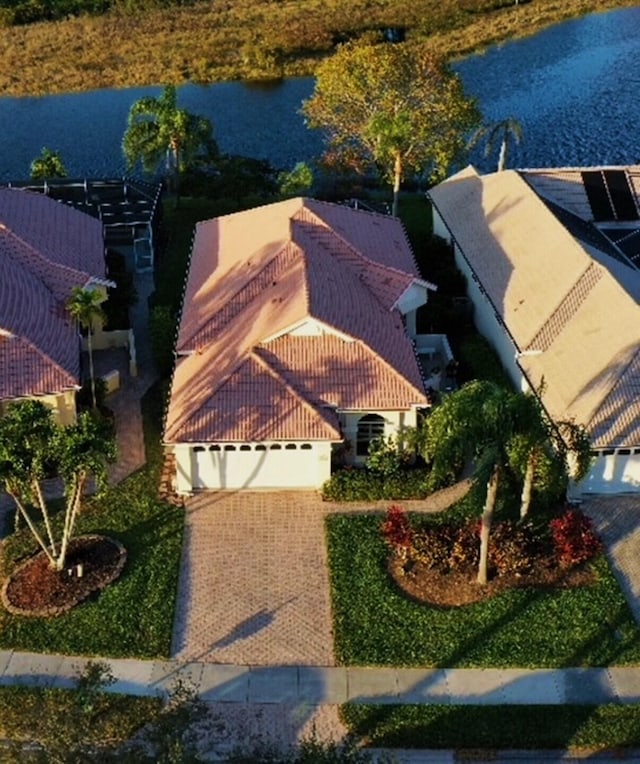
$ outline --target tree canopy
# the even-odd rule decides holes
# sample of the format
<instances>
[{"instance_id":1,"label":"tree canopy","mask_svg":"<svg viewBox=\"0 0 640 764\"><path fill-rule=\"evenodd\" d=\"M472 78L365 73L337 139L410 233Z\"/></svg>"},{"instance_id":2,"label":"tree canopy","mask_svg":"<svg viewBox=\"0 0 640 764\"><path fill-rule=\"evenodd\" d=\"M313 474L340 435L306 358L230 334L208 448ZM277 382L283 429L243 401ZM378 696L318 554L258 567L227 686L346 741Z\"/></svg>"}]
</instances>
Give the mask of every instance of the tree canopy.
<instances>
[{"instance_id":1,"label":"tree canopy","mask_svg":"<svg viewBox=\"0 0 640 764\"><path fill-rule=\"evenodd\" d=\"M30 178L33 180L38 180L67 177L67 171L59 152L43 147L40 155L31 161L30 172Z\"/></svg>"},{"instance_id":2,"label":"tree canopy","mask_svg":"<svg viewBox=\"0 0 640 764\"><path fill-rule=\"evenodd\" d=\"M58 570L64 569L69 542L72 537L86 482L92 474L99 488L106 485L106 464L115 460L116 448L113 436L104 422L87 412L80 414L76 423L66 427L58 426L53 419L52 410L39 401L27 400L9 406L0 420L0 481L15 503L17 512L25 521L38 544L47 557L51 566ZM45 476L47 468L55 468L65 482L65 507L61 529L55 525L41 489L41 481ZM39 512L45 531L39 529L34 510Z\"/></svg>"},{"instance_id":3,"label":"tree canopy","mask_svg":"<svg viewBox=\"0 0 640 764\"><path fill-rule=\"evenodd\" d=\"M404 44L348 44L341 46L335 55L320 64L313 96L303 103L302 110L310 127L322 129L326 138L325 162L359 172L375 170L393 186L394 198L393 214L397 214L397 201L402 180L409 174L426 174L432 182L443 178L453 162L461 157L466 149L469 132L480 123L481 115L475 101L466 95L460 80L445 63L426 51Z\"/></svg>"},{"instance_id":4,"label":"tree canopy","mask_svg":"<svg viewBox=\"0 0 640 764\"><path fill-rule=\"evenodd\" d=\"M191 113L177 106L177 94L175 86L166 85L159 97L144 97L133 103L129 112L127 128L123 138L123 151L130 169L140 162L145 172L150 173L157 172L160 166L164 161L167 179L177 193L180 172L188 166L200 151L216 151L212 124L208 119Z\"/></svg>"},{"instance_id":5,"label":"tree canopy","mask_svg":"<svg viewBox=\"0 0 640 764\"><path fill-rule=\"evenodd\" d=\"M520 144L522 140L522 127L520 123L517 119L511 117L503 120L479 127L470 139L469 146L471 148L486 140L484 152L484 156L487 157L494 152L496 145L500 145L497 167L498 172L505 170L507 165L507 161L508 145L510 140L516 145Z\"/></svg>"}]
</instances>

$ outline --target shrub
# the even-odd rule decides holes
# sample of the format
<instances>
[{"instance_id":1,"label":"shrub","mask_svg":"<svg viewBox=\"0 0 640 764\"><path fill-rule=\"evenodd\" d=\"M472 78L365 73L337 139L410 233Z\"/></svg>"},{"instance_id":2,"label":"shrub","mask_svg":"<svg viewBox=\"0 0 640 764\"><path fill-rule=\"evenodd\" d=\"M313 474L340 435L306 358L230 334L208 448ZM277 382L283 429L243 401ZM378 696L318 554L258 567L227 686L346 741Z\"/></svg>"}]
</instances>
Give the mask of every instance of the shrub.
<instances>
[{"instance_id":1,"label":"shrub","mask_svg":"<svg viewBox=\"0 0 640 764\"><path fill-rule=\"evenodd\" d=\"M505 521L495 526L493 530L489 547L489 566L499 575L511 574L523 575L531 572L535 566L543 547L541 539L530 524L520 525L514 521Z\"/></svg>"},{"instance_id":2,"label":"shrub","mask_svg":"<svg viewBox=\"0 0 640 764\"><path fill-rule=\"evenodd\" d=\"M322 496L324 500L333 501L363 501L417 499L426 498L433 490L433 481L430 470L422 468L400 471L388 477L365 468L347 468L336 471L322 487Z\"/></svg>"},{"instance_id":3,"label":"shrub","mask_svg":"<svg viewBox=\"0 0 640 764\"><path fill-rule=\"evenodd\" d=\"M578 510L569 509L560 517L551 520L549 526L551 531L556 557L560 566L564 568L569 568L582 563L596 556L602 549L602 544L594 532L591 520Z\"/></svg>"},{"instance_id":4,"label":"shrub","mask_svg":"<svg viewBox=\"0 0 640 764\"><path fill-rule=\"evenodd\" d=\"M463 569L471 567L476 567L479 561L480 543L479 533L480 529L480 523L475 520L459 526L458 530L450 555L450 564L453 569Z\"/></svg>"},{"instance_id":5,"label":"shrub","mask_svg":"<svg viewBox=\"0 0 640 764\"><path fill-rule=\"evenodd\" d=\"M415 534L414 547L414 559L431 569L436 569L440 572L445 573L451 569L451 559L452 553L459 529L449 524L430 525L423 528Z\"/></svg>"},{"instance_id":6,"label":"shrub","mask_svg":"<svg viewBox=\"0 0 640 764\"><path fill-rule=\"evenodd\" d=\"M401 507L397 505L392 505L387 512L386 518L381 525L381 530L384 540L391 548L394 553L399 554L405 554L413 545L414 534L406 511Z\"/></svg>"}]
</instances>

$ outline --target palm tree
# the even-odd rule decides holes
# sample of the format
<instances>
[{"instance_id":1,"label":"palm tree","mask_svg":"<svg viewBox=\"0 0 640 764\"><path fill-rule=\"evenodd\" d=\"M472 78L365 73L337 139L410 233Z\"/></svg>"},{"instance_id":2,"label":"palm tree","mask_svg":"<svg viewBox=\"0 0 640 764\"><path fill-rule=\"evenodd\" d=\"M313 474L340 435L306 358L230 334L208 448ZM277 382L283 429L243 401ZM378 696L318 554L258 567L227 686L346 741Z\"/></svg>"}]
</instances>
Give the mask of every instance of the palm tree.
<instances>
[{"instance_id":1,"label":"palm tree","mask_svg":"<svg viewBox=\"0 0 640 764\"><path fill-rule=\"evenodd\" d=\"M486 140L484 155L486 157L493 153L497 142L500 141L500 149L497 170L502 171L506 168L508 143L510 139L517 145L522 141L522 127L519 121L514 118L506 118L506 119L482 126L473 134L469 142L469 148L473 148L481 142Z\"/></svg>"},{"instance_id":2,"label":"palm tree","mask_svg":"<svg viewBox=\"0 0 640 764\"><path fill-rule=\"evenodd\" d=\"M478 584L487 584L488 550L490 531L501 478L508 465L508 447L514 434L515 417L514 410L517 394L498 384L489 381L477 380L468 383L443 399L442 403L433 410L428 419L424 453L424 457L431 462L435 477L450 474L452 466L460 466L473 459L475 479L486 482L486 495L481 520L480 545L480 558L477 577Z\"/></svg>"},{"instance_id":3,"label":"palm tree","mask_svg":"<svg viewBox=\"0 0 640 764\"><path fill-rule=\"evenodd\" d=\"M579 482L587 473L591 462L590 439L584 428L571 421L565 420L555 423L546 414L539 397L542 391L538 395L528 394L518 395L514 402L515 433L509 448L510 466L523 476L520 512L521 519L526 517L530 509L534 487L537 477L543 482L556 478L558 490L566 489L566 482L568 477Z\"/></svg>"},{"instance_id":4,"label":"palm tree","mask_svg":"<svg viewBox=\"0 0 640 764\"><path fill-rule=\"evenodd\" d=\"M31 163L30 170L30 178L33 180L41 180L55 178L63 178L67 177L67 172L64 163L59 153L43 146L40 156L35 158Z\"/></svg>"},{"instance_id":5,"label":"palm tree","mask_svg":"<svg viewBox=\"0 0 640 764\"><path fill-rule=\"evenodd\" d=\"M94 371L92 339L95 320L105 321L105 315L101 305L104 299L102 293L94 289L79 287L73 287L71 296L67 302L67 309L72 317L83 327L87 329L87 336L90 370L90 379L93 409L97 408Z\"/></svg>"},{"instance_id":6,"label":"palm tree","mask_svg":"<svg viewBox=\"0 0 640 764\"><path fill-rule=\"evenodd\" d=\"M215 150L215 142L212 136L212 123L207 119L177 107L176 86L166 85L159 97L144 97L135 102L131 107L128 118L128 126L123 138L123 150L130 170L140 161L145 172L152 173L158 170L160 165L164 160L167 179L176 193L176 204L179 198L179 174L202 149Z\"/></svg>"}]
</instances>

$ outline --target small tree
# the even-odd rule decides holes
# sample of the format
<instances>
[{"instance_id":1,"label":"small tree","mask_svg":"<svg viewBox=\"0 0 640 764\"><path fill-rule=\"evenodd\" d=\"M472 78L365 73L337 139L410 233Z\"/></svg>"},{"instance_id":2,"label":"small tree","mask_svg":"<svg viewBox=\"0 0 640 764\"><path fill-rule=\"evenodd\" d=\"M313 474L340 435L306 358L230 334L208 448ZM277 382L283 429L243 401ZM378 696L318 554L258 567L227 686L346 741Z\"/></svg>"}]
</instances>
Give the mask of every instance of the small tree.
<instances>
[{"instance_id":1,"label":"small tree","mask_svg":"<svg viewBox=\"0 0 640 764\"><path fill-rule=\"evenodd\" d=\"M101 304L105 298L99 291L81 287L73 287L71 296L67 302L67 309L72 317L83 327L87 329L87 336L90 370L90 378L93 408L97 409L93 355L92 336L96 320L104 321L106 317Z\"/></svg>"},{"instance_id":2,"label":"small tree","mask_svg":"<svg viewBox=\"0 0 640 764\"><path fill-rule=\"evenodd\" d=\"M280 172L277 179L281 196L297 196L305 194L312 188L314 181L313 171L309 165L303 162L298 162L290 172Z\"/></svg>"},{"instance_id":3,"label":"small tree","mask_svg":"<svg viewBox=\"0 0 640 764\"><path fill-rule=\"evenodd\" d=\"M426 173L433 179L444 177L453 161L459 158L466 149L467 135L480 121L480 113L474 100L465 95L461 81L446 64L426 51L404 44L346 44L333 56L319 65L313 97L304 102L302 110L310 127L320 129L325 133L327 145L325 161L360 172L376 169L393 187L393 214L397 216L399 192L402 180L409 173Z\"/></svg>"},{"instance_id":4,"label":"small tree","mask_svg":"<svg viewBox=\"0 0 640 764\"><path fill-rule=\"evenodd\" d=\"M30 170L30 176L31 180L40 180L56 178L63 178L67 177L67 170L59 153L43 146L40 156L35 158L31 163Z\"/></svg>"},{"instance_id":5,"label":"small tree","mask_svg":"<svg viewBox=\"0 0 640 764\"><path fill-rule=\"evenodd\" d=\"M57 570L64 570L69 543L72 538L76 519L80 509L83 492L89 476L93 475L99 488L106 486L106 464L115 460L115 443L107 425L87 412L80 414L76 424L64 428L55 424L51 410L39 401L23 401L9 406L5 415L0 418L0 479L39 546L46 556L51 566ZM65 483L65 507L62 525L57 538L50 512L42 493L40 482L43 478L45 462L57 468ZM32 514L34 503L43 521L46 539L41 533Z\"/></svg>"}]
</instances>

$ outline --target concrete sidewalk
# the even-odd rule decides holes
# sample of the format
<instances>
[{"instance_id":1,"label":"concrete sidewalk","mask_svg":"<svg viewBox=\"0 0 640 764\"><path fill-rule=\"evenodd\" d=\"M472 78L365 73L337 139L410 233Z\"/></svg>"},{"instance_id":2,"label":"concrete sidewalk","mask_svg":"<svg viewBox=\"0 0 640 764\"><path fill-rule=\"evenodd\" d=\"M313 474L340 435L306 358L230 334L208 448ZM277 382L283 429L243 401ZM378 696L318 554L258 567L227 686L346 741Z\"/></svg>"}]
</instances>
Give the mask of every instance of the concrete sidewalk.
<instances>
[{"instance_id":1,"label":"concrete sidewalk","mask_svg":"<svg viewBox=\"0 0 640 764\"><path fill-rule=\"evenodd\" d=\"M335 705L347 702L380 704L411 703L502 705L640 703L640 667L545 669L427 669L372 667L255 666L190 662L95 658L108 664L116 680L109 691L142 696L168 692L176 680L181 679L190 684L204 701L230 703ZM2 651L0 655L0 685L17 685L70 687L91 658Z\"/></svg>"}]
</instances>

